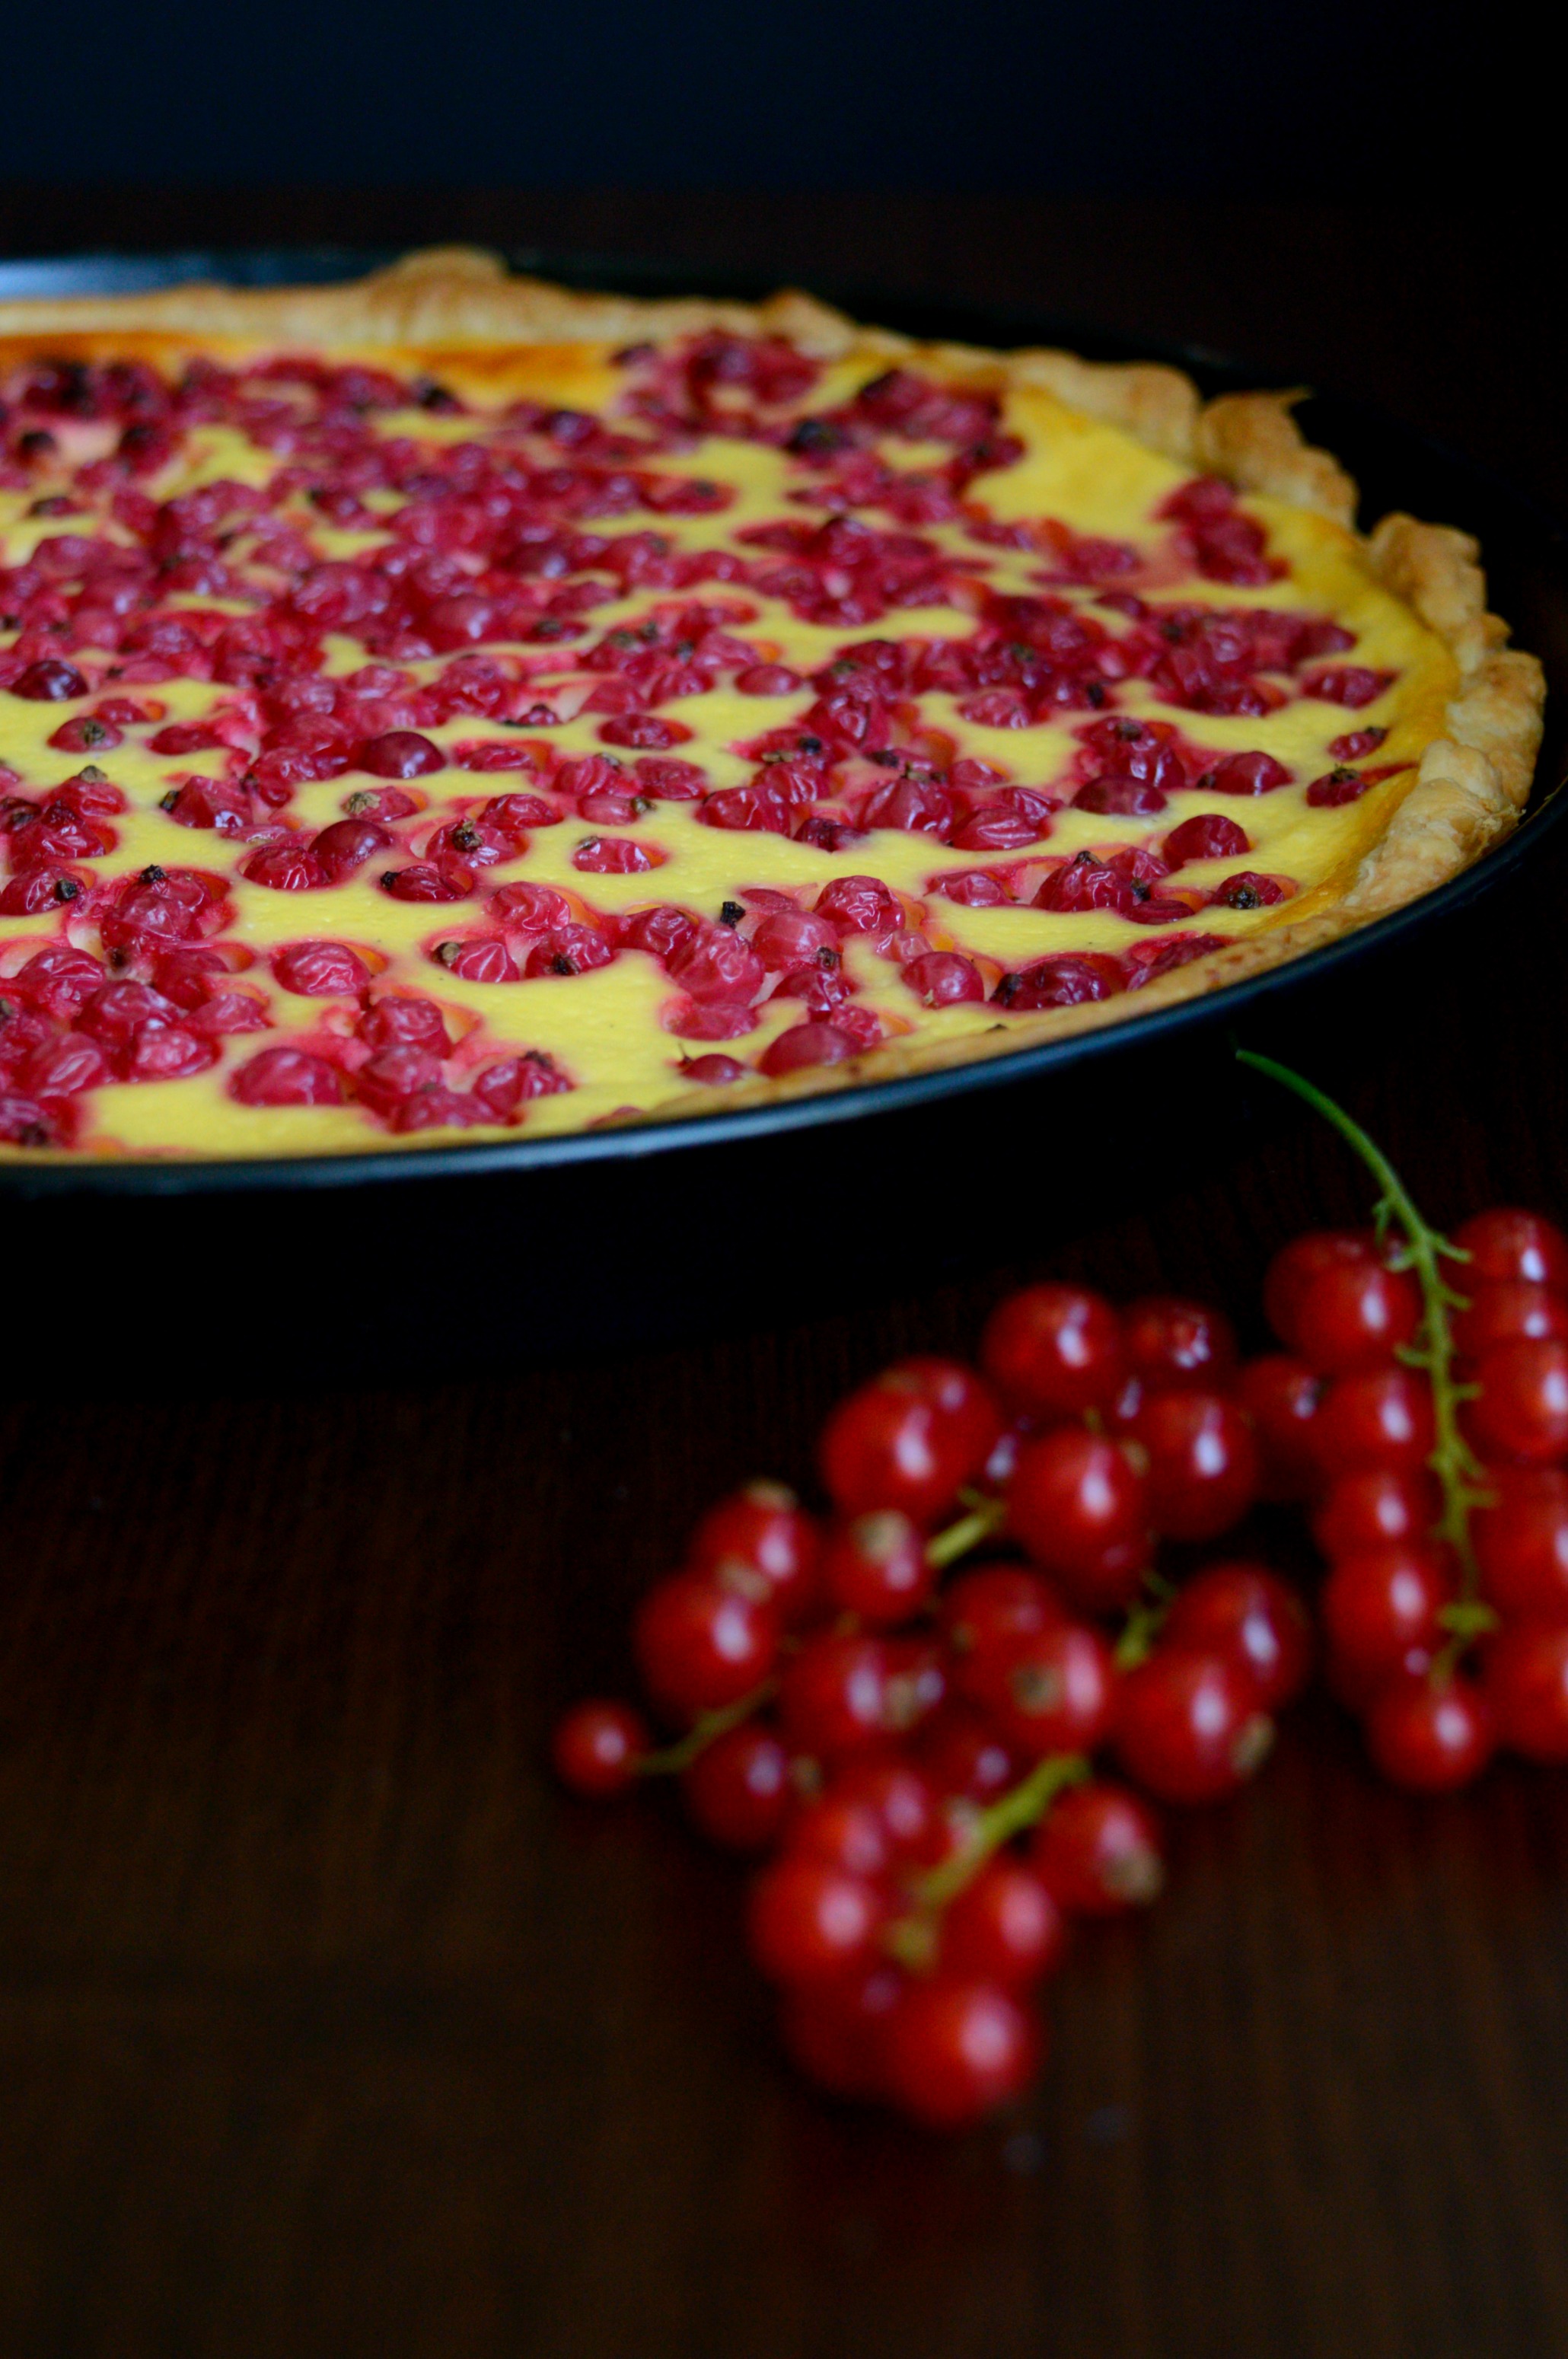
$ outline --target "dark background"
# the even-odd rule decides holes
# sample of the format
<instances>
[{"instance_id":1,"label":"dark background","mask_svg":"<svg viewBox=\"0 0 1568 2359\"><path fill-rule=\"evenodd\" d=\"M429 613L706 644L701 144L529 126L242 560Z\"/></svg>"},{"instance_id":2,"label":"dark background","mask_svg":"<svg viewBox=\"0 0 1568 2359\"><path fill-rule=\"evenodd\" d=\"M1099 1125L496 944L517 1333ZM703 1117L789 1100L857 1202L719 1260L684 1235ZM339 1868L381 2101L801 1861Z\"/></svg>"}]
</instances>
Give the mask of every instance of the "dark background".
<instances>
[{"instance_id":1,"label":"dark background","mask_svg":"<svg viewBox=\"0 0 1568 2359\"><path fill-rule=\"evenodd\" d=\"M1176 1115L1130 1113L1133 1211L1060 1222L1044 1173L1074 1152L1043 1102L1029 1138L924 1209L936 1243L964 1226L973 1276L939 1284L917 1257L894 1289L807 1309L769 1284L775 1223L876 1221L835 1188L831 1145L810 1201L757 1208L754 1277L702 1340L633 1351L522 1332L481 1373L469 1344L488 1289L459 1217L434 1212L408 1251L452 1262L470 1306L421 1360L351 1391L252 1361L246 1301L334 1278L306 1246L281 1266L238 1217L222 1256L114 1267L91 1206L48 1235L8 1207L0 1255L0 2350L32 2359L1559 2359L1568 2345L1568 1797L1562 1779L1503 1767L1458 1801L1422 1807L1377 1787L1345 1723L1314 1702L1243 1802L1179 1830L1171 1892L1146 1921L1085 1940L1053 1996L1054 2061L1018 2117L949 2147L818 2102L783 2070L736 1935L735 1881L654 1803L604 1816L567 1807L540 1768L550 1718L583 1689L622 1677L625 1616L707 1499L757 1470L808 1476L812 1430L839 1389L899 1350L966 1348L1002 1287L1042 1271L1211 1293L1247 1322L1267 1253L1307 1222L1357 1218L1365 1201L1338 1148L1288 1108L1193 1179ZM1025 305L1098 332L1242 353L1266 382L1309 382L1366 401L1568 510L1547 79L1499 13L1242 7L593 13L310 9L36 12L7 23L0 253L472 237L551 258L613 255L907 298ZM1441 1219L1502 1197L1568 1212L1566 865L1556 853L1426 949L1390 1020L1337 999L1305 1042ZM604 1245L622 1264L700 1245L709 1209L694 1169L690 1228L648 1235L632 1196ZM153 1335L185 1353L180 1382L144 1381ZM518 1253L550 1251L519 1203ZM886 1182L920 1198L918 1158Z\"/></svg>"}]
</instances>

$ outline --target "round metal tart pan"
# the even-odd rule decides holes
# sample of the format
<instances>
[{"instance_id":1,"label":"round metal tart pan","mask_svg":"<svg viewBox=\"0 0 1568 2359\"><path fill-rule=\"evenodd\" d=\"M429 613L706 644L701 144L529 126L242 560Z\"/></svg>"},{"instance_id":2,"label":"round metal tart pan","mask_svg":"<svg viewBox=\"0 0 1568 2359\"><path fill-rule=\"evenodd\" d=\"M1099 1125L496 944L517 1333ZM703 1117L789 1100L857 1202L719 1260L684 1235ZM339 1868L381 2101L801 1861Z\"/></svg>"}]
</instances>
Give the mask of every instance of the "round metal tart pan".
<instances>
[{"instance_id":1,"label":"round metal tart pan","mask_svg":"<svg viewBox=\"0 0 1568 2359\"><path fill-rule=\"evenodd\" d=\"M1305 432L1338 455L1362 486L1366 516L1395 507L1466 527L1480 538L1494 606L1549 672L1548 734L1528 815L1509 841L1436 891L1332 945L1193 1002L988 1061L762 1107L675 1122L572 1135L259 1161L94 1161L0 1164L0 1190L11 1202L7 1323L13 1363L95 1386L200 1379L204 1366L310 1382L441 1377L487 1364L572 1357L771 1321L998 1260L1045 1257L1051 1237L1141 1200L1236 1149L1260 1111L1232 1060L1237 1036L1322 1068L1375 1049L1417 1009L1435 963L1464 956L1466 921L1481 897L1527 879L1568 844L1561 712L1568 701L1568 535L1501 482L1356 405L1326 396L1302 406ZM0 298L140 288L202 277L256 285L354 277L390 256L362 251L284 249L0 264ZM982 345L1060 344L1103 359L1168 358L1212 392L1258 385L1258 373L1206 353L1129 342L1049 316L823 289L851 312L915 334ZM757 299L766 286L597 258L528 253L515 266L578 285ZM91 1294L100 1308L84 1328L71 1303Z\"/></svg>"}]
</instances>

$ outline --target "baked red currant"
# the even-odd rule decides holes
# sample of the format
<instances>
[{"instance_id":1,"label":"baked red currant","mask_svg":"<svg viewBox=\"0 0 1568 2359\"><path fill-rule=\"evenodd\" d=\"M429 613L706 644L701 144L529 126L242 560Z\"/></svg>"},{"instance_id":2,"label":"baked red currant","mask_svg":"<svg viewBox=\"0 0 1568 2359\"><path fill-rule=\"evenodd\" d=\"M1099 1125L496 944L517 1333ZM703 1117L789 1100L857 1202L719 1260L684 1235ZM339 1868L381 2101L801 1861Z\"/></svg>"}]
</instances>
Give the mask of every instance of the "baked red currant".
<instances>
[{"instance_id":1,"label":"baked red currant","mask_svg":"<svg viewBox=\"0 0 1568 2359\"><path fill-rule=\"evenodd\" d=\"M986 1323L981 1345L982 1367L1002 1398L1017 1410L1040 1419L1076 1417L1092 1408L1105 1408L1115 1397L1126 1371L1121 1325L1111 1305L1090 1289L1048 1282L1012 1295L999 1304Z\"/></svg>"},{"instance_id":2,"label":"baked red currant","mask_svg":"<svg viewBox=\"0 0 1568 2359\"><path fill-rule=\"evenodd\" d=\"M1465 1420L1468 1437L1483 1459L1541 1464L1568 1454L1568 1342L1526 1339L1496 1345L1476 1362L1473 1375L1479 1392L1465 1405Z\"/></svg>"},{"instance_id":3,"label":"baked red currant","mask_svg":"<svg viewBox=\"0 0 1568 2359\"><path fill-rule=\"evenodd\" d=\"M1134 1422L1133 1435L1148 1457L1147 1485L1150 1513L1156 1529L1172 1538L1200 1540L1214 1538L1236 1524L1257 1497L1258 1480L1258 1452L1247 1418L1232 1401L1219 1395L1196 1390L1160 1393L1146 1398Z\"/></svg>"},{"instance_id":4,"label":"baked red currant","mask_svg":"<svg viewBox=\"0 0 1568 2359\"><path fill-rule=\"evenodd\" d=\"M1024 2090L1036 2074L1042 2043L1037 2023L1011 1995L994 1984L932 1976L909 1983L889 2017L883 2044L887 2085L897 2104L913 2118L935 2128L954 2129L976 2121Z\"/></svg>"},{"instance_id":5,"label":"baked red currant","mask_svg":"<svg viewBox=\"0 0 1568 2359\"><path fill-rule=\"evenodd\" d=\"M934 1587L938 1572L929 1560L921 1532L906 1514L883 1508L830 1527L825 1535L820 1566L821 1586L831 1605L875 1627L890 1627L909 1619L924 1606Z\"/></svg>"},{"instance_id":6,"label":"baked red currant","mask_svg":"<svg viewBox=\"0 0 1568 2359\"><path fill-rule=\"evenodd\" d=\"M1273 1721L1255 1704L1250 1676L1225 1656L1162 1645L1121 1678L1116 1714L1115 1743L1124 1769L1158 1799L1179 1805L1216 1801L1236 1791L1257 1769L1272 1744Z\"/></svg>"},{"instance_id":7,"label":"baked red currant","mask_svg":"<svg viewBox=\"0 0 1568 2359\"><path fill-rule=\"evenodd\" d=\"M770 1584L781 1622L788 1627L799 1624L819 1602L815 1572L819 1544L818 1527L788 1486L769 1481L755 1481L717 1503L698 1524L687 1559L691 1569L710 1572L726 1559L754 1566Z\"/></svg>"},{"instance_id":8,"label":"baked red currant","mask_svg":"<svg viewBox=\"0 0 1568 2359\"><path fill-rule=\"evenodd\" d=\"M551 1758L559 1777L573 1793L602 1800L626 1791L637 1780L639 1758L650 1748L651 1737L643 1716L631 1705L616 1701L588 1700L573 1708L559 1721L551 1740Z\"/></svg>"},{"instance_id":9,"label":"baked red currant","mask_svg":"<svg viewBox=\"0 0 1568 2359\"><path fill-rule=\"evenodd\" d=\"M1515 1279L1472 1286L1467 1307L1454 1313L1453 1338L1456 1352L1466 1360L1475 1361L1498 1344L1522 1340L1568 1341L1568 1298L1551 1289Z\"/></svg>"},{"instance_id":10,"label":"baked red currant","mask_svg":"<svg viewBox=\"0 0 1568 2359\"><path fill-rule=\"evenodd\" d=\"M1334 1381L1323 1397L1315 1425L1315 1446L1323 1478L1330 1483L1349 1473L1381 1467L1415 1473L1424 1467L1435 1442L1431 1388L1423 1375L1404 1367L1362 1371Z\"/></svg>"},{"instance_id":11,"label":"baked red currant","mask_svg":"<svg viewBox=\"0 0 1568 2359\"><path fill-rule=\"evenodd\" d=\"M1171 1297L1148 1297L1135 1301L1124 1311L1122 1323L1128 1370L1149 1391L1187 1387L1210 1391L1225 1390L1234 1376L1238 1358L1233 1329L1222 1312L1204 1304Z\"/></svg>"},{"instance_id":12,"label":"baked red currant","mask_svg":"<svg viewBox=\"0 0 1568 2359\"><path fill-rule=\"evenodd\" d=\"M1115 1661L1105 1637L1092 1625L1064 1622L1019 1639L988 1661L982 1701L1007 1743L1029 1761L1050 1755L1091 1752L1105 1739L1112 1719L1116 1682Z\"/></svg>"},{"instance_id":13,"label":"baked red currant","mask_svg":"<svg viewBox=\"0 0 1568 2359\"><path fill-rule=\"evenodd\" d=\"M688 1811L702 1832L720 1847L743 1853L767 1850L777 1841L791 1808L794 1797L787 1752L775 1731L755 1720L721 1734L697 1755L682 1773L681 1785Z\"/></svg>"},{"instance_id":14,"label":"baked red currant","mask_svg":"<svg viewBox=\"0 0 1568 2359\"><path fill-rule=\"evenodd\" d=\"M887 1914L887 1902L873 1882L828 1863L805 1856L785 1855L762 1871L753 1885L748 1911L748 1940L754 1961L768 1978L787 1985L832 1982L866 1964L873 1958Z\"/></svg>"},{"instance_id":15,"label":"baked red currant","mask_svg":"<svg viewBox=\"0 0 1568 2359\"><path fill-rule=\"evenodd\" d=\"M1480 1690L1465 1676L1400 1678L1385 1684L1372 1702L1367 1719L1367 1745L1377 1767L1390 1782L1413 1792L1436 1793L1453 1790L1471 1781L1487 1763L1494 1744L1490 1710Z\"/></svg>"},{"instance_id":16,"label":"baked red currant","mask_svg":"<svg viewBox=\"0 0 1568 2359\"><path fill-rule=\"evenodd\" d=\"M989 1860L942 1911L938 1951L938 1968L943 1974L992 1982L1010 1989L1026 1988L1060 1966L1066 1945L1066 1926L1057 1904L1040 1875L1021 1861L1005 1855Z\"/></svg>"},{"instance_id":17,"label":"baked red currant","mask_svg":"<svg viewBox=\"0 0 1568 2359\"><path fill-rule=\"evenodd\" d=\"M1472 1510L1470 1530L1486 1598L1506 1617L1568 1624L1568 1473L1556 1467L1502 1467L1488 1469L1483 1479L1491 1504Z\"/></svg>"},{"instance_id":18,"label":"baked red currant","mask_svg":"<svg viewBox=\"0 0 1568 2359\"><path fill-rule=\"evenodd\" d=\"M1441 1495L1435 1480L1424 1470L1413 1473L1376 1467L1342 1476L1326 1492L1311 1519L1313 1535L1323 1555L1332 1561L1370 1550L1404 1543L1421 1544L1432 1529L1441 1514Z\"/></svg>"},{"instance_id":19,"label":"baked red currant","mask_svg":"<svg viewBox=\"0 0 1568 2359\"><path fill-rule=\"evenodd\" d=\"M1076 1603L1094 1608L1124 1603L1136 1592L1149 1548L1146 1484L1122 1444L1068 1425L1022 1445L1008 1488L1007 1506L1010 1527L1034 1560L1062 1582Z\"/></svg>"},{"instance_id":20,"label":"baked red currant","mask_svg":"<svg viewBox=\"0 0 1568 2359\"><path fill-rule=\"evenodd\" d=\"M771 1672L778 1650L778 1621L767 1586L754 1572L749 1577L762 1593L738 1584L726 1575L686 1572L659 1582L644 1599L633 1626L634 1650L646 1688L660 1706L681 1720L734 1702L759 1685Z\"/></svg>"},{"instance_id":21,"label":"baked red currant","mask_svg":"<svg viewBox=\"0 0 1568 2359\"><path fill-rule=\"evenodd\" d=\"M1237 1561L1212 1566L1200 1572L1178 1593L1162 1630L1162 1644L1221 1655L1239 1667L1250 1681L1255 1703L1264 1712L1275 1712L1303 1688L1312 1664L1311 1622L1297 1591L1265 1566Z\"/></svg>"},{"instance_id":22,"label":"baked red currant","mask_svg":"<svg viewBox=\"0 0 1568 2359\"><path fill-rule=\"evenodd\" d=\"M896 1364L840 1404L828 1418L819 1447L824 1485L842 1515L854 1516L879 1508L897 1508L926 1525L953 1504L959 1488L983 1470L1001 1430L1001 1419L983 1382L962 1363L919 1357Z\"/></svg>"},{"instance_id":23,"label":"baked red currant","mask_svg":"<svg viewBox=\"0 0 1568 2359\"><path fill-rule=\"evenodd\" d=\"M1107 1917L1152 1901L1164 1885L1164 1866L1160 1824L1145 1800L1129 1788L1111 1780L1093 1780L1061 1794L1034 1834L1032 1849L1035 1865L1062 1909L1071 1914Z\"/></svg>"},{"instance_id":24,"label":"baked red currant","mask_svg":"<svg viewBox=\"0 0 1568 2359\"><path fill-rule=\"evenodd\" d=\"M1501 1631L1487 1647L1485 1674L1486 1691L1498 1743L1537 1763L1551 1764L1568 1762L1568 1625L1526 1624Z\"/></svg>"},{"instance_id":25,"label":"baked red currant","mask_svg":"<svg viewBox=\"0 0 1568 2359\"><path fill-rule=\"evenodd\" d=\"M1316 1484L1318 1471L1313 1441L1314 1423L1323 1389L1323 1379L1301 1360L1287 1353L1266 1354L1244 1364L1236 1385L1236 1398L1251 1422L1258 1451L1260 1496L1274 1501L1295 1501L1308 1496Z\"/></svg>"},{"instance_id":26,"label":"baked red currant","mask_svg":"<svg viewBox=\"0 0 1568 2359\"><path fill-rule=\"evenodd\" d=\"M829 1631L815 1633L804 1639L780 1677L779 1708L785 1741L792 1753L824 1761L877 1741L888 1734L889 1654L885 1641L873 1636Z\"/></svg>"},{"instance_id":27,"label":"baked red currant","mask_svg":"<svg viewBox=\"0 0 1568 2359\"><path fill-rule=\"evenodd\" d=\"M1476 1284L1517 1279L1568 1293L1568 1241L1562 1230L1541 1215L1515 1208L1494 1208L1471 1216L1454 1233L1453 1242L1469 1256L1468 1266L1461 1268L1455 1278L1457 1291L1470 1291Z\"/></svg>"},{"instance_id":28,"label":"baked red currant","mask_svg":"<svg viewBox=\"0 0 1568 2359\"><path fill-rule=\"evenodd\" d=\"M1341 1665L1357 1678L1373 1680L1396 1675L1413 1648L1435 1648L1442 1639L1442 1610L1453 1601L1454 1583L1448 1568L1434 1549L1406 1544L1372 1549L1340 1560L1333 1568L1321 1593L1320 1607L1328 1641Z\"/></svg>"}]
</instances>

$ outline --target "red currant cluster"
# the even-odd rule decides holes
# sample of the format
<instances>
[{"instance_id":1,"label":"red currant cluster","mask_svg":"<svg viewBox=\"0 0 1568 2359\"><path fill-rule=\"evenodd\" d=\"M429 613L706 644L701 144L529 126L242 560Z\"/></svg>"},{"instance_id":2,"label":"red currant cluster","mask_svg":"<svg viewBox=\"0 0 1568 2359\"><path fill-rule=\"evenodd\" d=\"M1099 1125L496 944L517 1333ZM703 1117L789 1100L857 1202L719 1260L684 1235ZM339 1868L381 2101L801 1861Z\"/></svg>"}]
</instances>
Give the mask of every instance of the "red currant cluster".
<instances>
[{"instance_id":1,"label":"red currant cluster","mask_svg":"<svg viewBox=\"0 0 1568 2359\"><path fill-rule=\"evenodd\" d=\"M1265 1067L1318 1104L1370 1165L1384 1188L1373 1230L1302 1236L1275 1257L1263 1308L1286 1350L1242 1363L1223 1313L1164 1297L1122 1310L1082 1288L1043 1283L1002 1301L983 1333L979 1368L931 1357L901 1362L838 1404L820 1437L819 1471L833 1512L819 1522L783 1486L757 1482L715 1506L696 1528L684 1567L646 1597L634 1629L638 1670L656 1713L681 1733L662 1749L631 1704L587 1701L558 1726L555 1765L574 1791L607 1798L653 1772L675 1772L696 1825L723 1847L764 1858L748 1905L751 1953L781 1992L786 2045L819 2084L954 2127L1018 2093L1035 2071L1041 2036L1024 1997L1061 1962L1071 1917L1109 1915L1154 1898L1164 1874L1157 1803L1196 1805L1233 1795L1268 1753L1275 1712L1305 1683L1312 1647L1309 1613L1293 1586L1260 1561L1201 1558L1261 1501L1306 1503L1330 1571L1320 1600L1331 1684L1365 1720L1374 1760L1398 1784L1437 1791L1473 1777L1498 1741L1536 1760L1568 1760L1568 1240L1534 1214L1484 1212L1447 1241L1425 1225L1381 1154L1334 1105L1280 1068Z\"/></svg>"}]
</instances>

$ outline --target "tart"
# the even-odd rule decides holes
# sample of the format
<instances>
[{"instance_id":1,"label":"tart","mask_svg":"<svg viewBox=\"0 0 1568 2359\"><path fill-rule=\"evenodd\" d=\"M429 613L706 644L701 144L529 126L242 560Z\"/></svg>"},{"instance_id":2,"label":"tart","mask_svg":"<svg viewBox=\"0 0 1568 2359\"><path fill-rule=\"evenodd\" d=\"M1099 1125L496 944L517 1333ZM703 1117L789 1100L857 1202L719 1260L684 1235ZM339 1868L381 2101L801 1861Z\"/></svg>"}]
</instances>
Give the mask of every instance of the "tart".
<instances>
[{"instance_id":1,"label":"tart","mask_svg":"<svg viewBox=\"0 0 1568 2359\"><path fill-rule=\"evenodd\" d=\"M349 286L258 293L214 288L0 306L0 1147L10 1156L245 1157L324 1152L685 1114L996 1055L1208 992L1360 926L1450 876L1513 823L1529 792L1543 696L1540 667L1489 614L1473 542L1399 514L1359 535L1354 485L1270 393L1210 401L1172 369L912 343L789 293L758 307L581 295L516 277L484 255L440 250Z\"/></svg>"}]
</instances>

